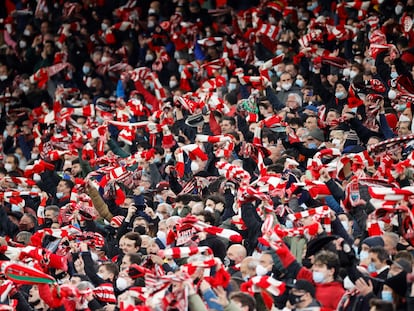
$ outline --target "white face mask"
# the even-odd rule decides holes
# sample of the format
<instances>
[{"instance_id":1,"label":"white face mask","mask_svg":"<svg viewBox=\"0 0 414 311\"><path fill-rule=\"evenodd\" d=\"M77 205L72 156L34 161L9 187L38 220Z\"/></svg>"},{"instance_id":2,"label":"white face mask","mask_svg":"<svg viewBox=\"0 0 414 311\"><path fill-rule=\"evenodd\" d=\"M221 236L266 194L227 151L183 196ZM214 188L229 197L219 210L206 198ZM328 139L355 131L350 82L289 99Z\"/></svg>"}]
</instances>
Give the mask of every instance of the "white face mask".
<instances>
[{"instance_id":1,"label":"white face mask","mask_svg":"<svg viewBox=\"0 0 414 311\"><path fill-rule=\"evenodd\" d=\"M7 172L11 172L12 170L12 164L8 163L6 163L5 162L4 167Z\"/></svg>"},{"instance_id":2,"label":"white face mask","mask_svg":"<svg viewBox=\"0 0 414 311\"><path fill-rule=\"evenodd\" d=\"M30 36L31 34L29 30L27 29L25 29L23 33L24 36Z\"/></svg>"},{"instance_id":3,"label":"white face mask","mask_svg":"<svg viewBox=\"0 0 414 311\"><path fill-rule=\"evenodd\" d=\"M155 26L155 22L151 20L149 22L148 20L147 27L150 28L151 28Z\"/></svg>"},{"instance_id":4,"label":"white face mask","mask_svg":"<svg viewBox=\"0 0 414 311\"><path fill-rule=\"evenodd\" d=\"M268 19L269 23L271 24L275 24L276 23L276 19L272 16L271 15Z\"/></svg>"},{"instance_id":5,"label":"white face mask","mask_svg":"<svg viewBox=\"0 0 414 311\"><path fill-rule=\"evenodd\" d=\"M349 68L345 68L343 71L343 76L348 77L350 76L350 69Z\"/></svg>"},{"instance_id":6,"label":"white face mask","mask_svg":"<svg viewBox=\"0 0 414 311\"><path fill-rule=\"evenodd\" d=\"M42 181L41 180L41 176L38 174L34 174L32 179L36 182Z\"/></svg>"},{"instance_id":7,"label":"white face mask","mask_svg":"<svg viewBox=\"0 0 414 311\"><path fill-rule=\"evenodd\" d=\"M391 89L391 91L390 89L388 93L388 97L390 100L394 100L397 96L397 94L395 90Z\"/></svg>"},{"instance_id":8,"label":"white face mask","mask_svg":"<svg viewBox=\"0 0 414 311\"><path fill-rule=\"evenodd\" d=\"M395 11L396 15L400 15L401 14L403 10L403 6L398 4L395 8Z\"/></svg>"},{"instance_id":9,"label":"white face mask","mask_svg":"<svg viewBox=\"0 0 414 311\"><path fill-rule=\"evenodd\" d=\"M259 276L263 276L267 274L268 272L268 270L263 266L259 264L259 265L256 266L256 274Z\"/></svg>"},{"instance_id":10,"label":"white face mask","mask_svg":"<svg viewBox=\"0 0 414 311\"><path fill-rule=\"evenodd\" d=\"M22 49L26 48L27 44L26 41L21 40L20 42L19 40L19 47Z\"/></svg>"},{"instance_id":11,"label":"white face mask","mask_svg":"<svg viewBox=\"0 0 414 311\"><path fill-rule=\"evenodd\" d=\"M0 75L0 81L5 81L8 77L8 75Z\"/></svg>"},{"instance_id":12,"label":"white face mask","mask_svg":"<svg viewBox=\"0 0 414 311\"><path fill-rule=\"evenodd\" d=\"M148 62L153 61L154 57L152 54L147 53L145 56L145 61Z\"/></svg>"},{"instance_id":13,"label":"white face mask","mask_svg":"<svg viewBox=\"0 0 414 311\"><path fill-rule=\"evenodd\" d=\"M31 159L34 160L38 159L39 155L40 154L32 153L31 154Z\"/></svg>"},{"instance_id":14,"label":"white face mask","mask_svg":"<svg viewBox=\"0 0 414 311\"><path fill-rule=\"evenodd\" d=\"M118 277L116 281L116 285L117 289L119 289L121 291L125 290L128 286L127 280L126 279L122 277Z\"/></svg>"},{"instance_id":15,"label":"white face mask","mask_svg":"<svg viewBox=\"0 0 414 311\"><path fill-rule=\"evenodd\" d=\"M21 87L22 91L26 94L28 93L30 89L29 86L23 85Z\"/></svg>"},{"instance_id":16,"label":"white face mask","mask_svg":"<svg viewBox=\"0 0 414 311\"><path fill-rule=\"evenodd\" d=\"M292 87L292 83L282 83L281 85L282 89L285 89L283 90L287 91Z\"/></svg>"},{"instance_id":17,"label":"white face mask","mask_svg":"<svg viewBox=\"0 0 414 311\"><path fill-rule=\"evenodd\" d=\"M108 25L106 23L102 23L101 26L102 31L106 31L108 29Z\"/></svg>"},{"instance_id":18,"label":"white face mask","mask_svg":"<svg viewBox=\"0 0 414 311\"><path fill-rule=\"evenodd\" d=\"M105 64L110 62L110 58L111 57L103 56L102 55L101 62Z\"/></svg>"},{"instance_id":19,"label":"white face mask","mask_svg":"<svg viewBox=\"0 0 414 311\"><path fill-rule=\"evenodd\" d=\"M177 86L178 85L178 81L174 80L170 80L169 82L169 86L171 89Z\"/></svg>"}]
</instances>

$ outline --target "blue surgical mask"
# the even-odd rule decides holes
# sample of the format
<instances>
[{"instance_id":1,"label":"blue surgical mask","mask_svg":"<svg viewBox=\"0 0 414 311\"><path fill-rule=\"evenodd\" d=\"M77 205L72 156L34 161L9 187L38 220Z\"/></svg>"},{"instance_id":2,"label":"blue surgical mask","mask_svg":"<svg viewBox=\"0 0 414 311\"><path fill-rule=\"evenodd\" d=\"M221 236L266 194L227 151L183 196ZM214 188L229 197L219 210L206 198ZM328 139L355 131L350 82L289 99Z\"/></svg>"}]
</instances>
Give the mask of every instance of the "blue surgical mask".
<instances>
[{"instance_id":1,"label":"blue surgical mask","mask_svg":"<svg viewBox=\"0 0 414 311\"><path fill-rule=\"evenodd\" d=\"M394 71L393 73L392 71L390 75L391 79L394 79L398 77L398 73Z\"/></svg>"},{"instance_id":2,"label":"blue surgical mask","mask_svg":"<svg viewBox=\"0 0 414 311\"><path fill-rule=\"evenodd\" d=\"M337 99L341 99L345 98L345 93L341 91L337 91L339 92L335 92L335 96Z\"/></svg>"},{"instance_id":3,"label":"blue surgical mask","mask_svg":"<svg viewBox=\"0 0 414 311\"><path fill-rule=\"evenodd\" d=\"M282 54L284 52L281 50L277 49L276 52L277 57L278 56Z\"/></svg>"},{"instance_id":4,"label":"blue surgical mask","mask_svg":"<svg viewBox=\"0 0 414 311\"><path fill-rule=\"evenodd\" d=\"M374 263L372 261L370 264L369 262L368 268L368 272L372 273L377 271L377 270Z\"/></svg>"},{"instance_id":5,"label":"blue surgical mask","mask_svg":"<svg viewBox=\"0 0 414 311\"><path fill-rule=\"evenodd\" d=\"M318 5L318 3L316 2L311 2L313 3L309 6L307 6L307 10L309 11L313 11Z\"/></svg>"},{"instance_id":6,"label":"blue surgical mask","mask_svg":"<svg viewBox=\"0 0 414 311\"><path fill-rule=\"evenodd\" d=\"M308 148L311 149L317 149L317 147L316 143L308 143Z\"/></svg>"},{"instance_id":7,"label":"blue surgical mask","mask_svg":"<svg viewBox=\"0 0 414 311\"><path fill-rule=\"evenodd\" d=\"M392 292L390 291L382 291L381 294L381 299L385 301L392 302L393 302Z\"/></svg>"},{"instance_id":8,"label":"blue surgical mask","mask_svg":"<svg viewBox=\"0 0 414 311\"><path fill-rule=\"evenodd\" d=\"M63 196L64 195L63 192L57 192L56 194L56 198L61 199Z\"/></svg>"},{"instance_id":9,"label":"blue surgical mask","mask_svg":"<svg viewBox=\"0 0 414 311\"><path fill-rule=\"evenodd\" d=\"M358 75L358 72L353 70L351 70L350 73L350 78L353 79Z\"/></svg>"},{"instance_id":10,"label":"blue surgical mask","mask_svg":"<svg viewBox=\"0 0 414 311\"><path fill-rule=\"evenodd\" d=\"M12 204L11 207L11 211L14 212L22 212L22 210L18 205L14 204Z\"/></svg>"},{"instance_id":11,"label":"blue surgical mask","mask_svg":"<svg viewBox=\"0 0 414 311\"><path fill-rule=\"evenodd\" d=\"M171 160L172 156L172 153L168 153L166 154L165 155L165 163L167 163Z\"/></svg>"},{"instance_id":12,"label":"blue surgical mask","mask_svg":"<svg viewBox=\"0 0 414 311\"><path fill-rule=\"evenodd\" d=\"M287 219L285 222L285 224L286 228L290 229L293 228L293 222L291 220Z\"/></svg>"},{"instance_id":13,"label":"blue surgical mask","mask_svg":"<svg viewBox=\"0 0 414 311\"><path fill-rule=\"evenodd\" d=\"M295 82L296 85L301 88L304 86L304 81L299 79L298 78Z\"/></svg>"},{"instance_id":14,"label":"blue surgical mask","mask_svg":"<svg viewBox=\"0 0 414 311\"><path fill-rule=\"evenodd\" d=\"M313 279L315 283L323 283L325 279L325 277L324 273L317 271L313 271Z\"/></svg>"},{"instance_id":15,"label":"blue surgical mask","mask_svg":"<svg viewBox=\"0 0 414 311\"><path fill-rule=\"evenodd\" d=\"M368 251L361 251L359 255L360 260L364 260L368 258L369 256L369 255Z\"/></svg>"},{"instance_id":16,"label":"blue surgical mask","mask_svg":"<svg viewBox=\"0 0 414 311\"><path fill-rule=\"evenodd\" d=\"M237 84L235 83L229 83L228 86L228 90L231 91L235 90L237 88Z\"/></svg>"},{"instance_id":17,"label":"blue surgical mask","mask_svg":"<svg viewBox=\"0 0 414 311\"><path fill-rule=\"evenodd\" d=\"M360 259L358 258L360 258L358 252L358 247L356 245L352 245L352 250L353 248L355 255L356 253L356 258Z\"/></svg>"},{"instance_id":18,"label":"blue surgical mask","mask_svg":"<svg viewBox=\"0 0 414 311\"><path fill-rule=\"evenodd\" d=\"M90 71L90 67L88 66L83 66L82 69L83 72L86 76Z\"/></svg>"}]
</instances>

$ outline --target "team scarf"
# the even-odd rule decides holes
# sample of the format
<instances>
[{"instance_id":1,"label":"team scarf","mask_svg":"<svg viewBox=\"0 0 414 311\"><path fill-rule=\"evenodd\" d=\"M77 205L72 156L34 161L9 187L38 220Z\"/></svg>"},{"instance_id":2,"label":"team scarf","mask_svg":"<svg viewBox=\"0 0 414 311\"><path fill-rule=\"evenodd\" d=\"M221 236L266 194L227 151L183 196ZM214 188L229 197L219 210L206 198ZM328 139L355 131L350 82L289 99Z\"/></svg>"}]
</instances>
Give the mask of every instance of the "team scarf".
<instances>
[{"instance_id":1,"label":"team scarf","mask_svg":"<svg viewBox=\"0 0 414 311\"><path fill-rule=\"evenodd\" d=\"M40 270L30 266L18 263L13 263L9 261L0 261L0 268L1 272L7 279L12 281L17 284L33 285L34 284L56 284L56 280L50 275L45 273Z\"/></svg>"},{"instance_id":2,"label":"team scarf","mask_svg":"<svg viewBox=\"0 0 414 311\"><path fill-rule=\"evenodd\" d=\"M327 234L331 234L332 230L331 231L330 210L331 212L330 207L325 205L318 207L299 212L293 214L289 214L288 213L287 218L294 222L295 221L300 220L307 217L312 217L315 222L317 222L322 221L322 225L324 229ZM312 226L312 228L308 228L308 229L310 233L313 228Z\"/></svg>"},{"instance_id":3,"label":"team scarf","mask_svg":"<svg viewBox=\"0 0 414 311\"><path fill-rule=\"evenodd\" d=\"M174 247L166 249L161 250L158 252L158 256L162 258L169 259L177 259L189 257L198 254L202 254L206 252L209 256L210 255L212 254L212 250L207 246L195 247L189 246L191 247Z\"/></svg>"}]
</instances>

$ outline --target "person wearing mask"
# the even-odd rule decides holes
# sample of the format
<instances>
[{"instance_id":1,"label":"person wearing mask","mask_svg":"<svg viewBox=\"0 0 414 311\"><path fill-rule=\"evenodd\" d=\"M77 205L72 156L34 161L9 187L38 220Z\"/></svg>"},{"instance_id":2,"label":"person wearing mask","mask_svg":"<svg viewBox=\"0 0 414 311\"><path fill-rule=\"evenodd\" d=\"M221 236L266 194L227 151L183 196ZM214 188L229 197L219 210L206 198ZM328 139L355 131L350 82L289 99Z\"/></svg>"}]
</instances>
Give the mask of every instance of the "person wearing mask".
<instances>
[{"instance_id":1,"label":"person wearing mask","mask_svg":"<svg viewBox=\"0 0 414 311\"><path fill-rule=\"evenodd\" d=\"M293 84L293 80L292 75L288 72L286 71L281 74L279 82L280 86L280 90L277 94L277 96L280 102L285 103L286 103L289 94L291 93L295 93L299 95L302 99L302 95L301 90L298 86L294 85Z\"/></svg>"},{"instance_id":2,"label":"person wearing mask","mask_svg":"<svg viewBox=\"0 0 414 311\"><path fill-rule=\"evenodd\" d=\"M320 302L323 307L330 308L335 310L342 297L345 292L341 282L337 282L337 278L339 269L339 260L338 255L330 251L323 250L316 254L314 260L312 267L312 275L316 290L315 298Z\"/></svg>"},{"instance_id":3,"label":"person wearing mask","mask_svg":"<svg viewBox=\"0 0 414 311\"><path fill-rule=\"evenodd\" d=\"M242 262L247 255L247 252L244 246L239 244L235 244L233 245L232 245L227 249L226 256L225 260L228 259L228 271L233 277L236 276L242 276L240 269L240 266Z\"/></svg>"},{"instance_id":4,"label":"person wearing mask","mask_svg":"<svg viewBox=\"0 0 414 311\"><path fill-rule=\"evenodd\" d=\"M74 186L74 184L71 180L65 179L61 179L63 180L60 180L57 186L54 201L53 199L53 204L62 207L64 206L70 202L70 198L71 192Z\"/></svg>"},{"instance_id":5,"label":"person wearing mask","mask_svg":"<svg viewBox=\"0 0 414 311\"><path fill-rule=\"evenodd\" d=\"M320 303L315 299L315 292L316 294L315 288L311 282L304 280L297 280L290 291L288 296L288 300L287 307L293 311L308 310L312 308L316 308L320 307Z\"/></svg>"}]
</instances>

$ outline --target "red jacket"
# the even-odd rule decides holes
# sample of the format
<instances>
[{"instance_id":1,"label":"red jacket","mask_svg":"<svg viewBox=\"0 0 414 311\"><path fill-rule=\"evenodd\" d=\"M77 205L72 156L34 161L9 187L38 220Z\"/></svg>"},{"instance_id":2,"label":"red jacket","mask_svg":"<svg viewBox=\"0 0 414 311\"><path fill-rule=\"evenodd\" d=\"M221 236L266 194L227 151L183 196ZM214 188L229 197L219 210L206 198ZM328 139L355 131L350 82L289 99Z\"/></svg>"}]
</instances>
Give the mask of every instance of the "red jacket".
<instances>
[{"instance_id":1,"label":"red jacket","mask_svg":"<svg viewBox=\"0 0 414 311\"><path fill-rule=\"evenodd\" d=\"M345 291L341 283L336 281L328 283L321 283L315 284L316 290L316 299L321 303L322 307L328 308L335 311Z\"/></svg>"}]
</instances>

